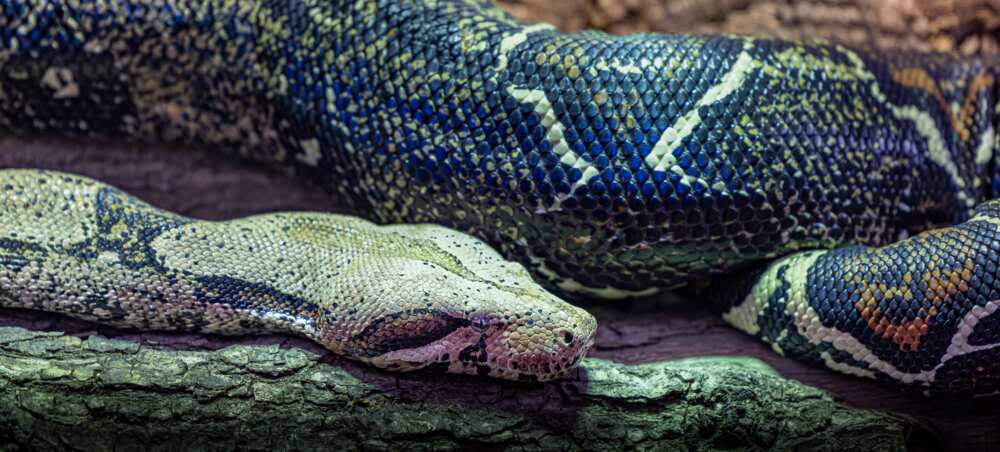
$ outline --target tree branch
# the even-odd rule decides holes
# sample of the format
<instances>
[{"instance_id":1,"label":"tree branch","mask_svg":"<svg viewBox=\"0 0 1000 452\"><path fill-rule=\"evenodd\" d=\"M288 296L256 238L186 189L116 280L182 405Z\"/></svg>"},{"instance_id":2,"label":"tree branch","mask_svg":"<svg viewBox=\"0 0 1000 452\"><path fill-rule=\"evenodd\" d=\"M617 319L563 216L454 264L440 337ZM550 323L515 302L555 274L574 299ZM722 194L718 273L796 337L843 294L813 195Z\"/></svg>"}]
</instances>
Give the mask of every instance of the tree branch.
<instances>
[{"instance_id":1,"label":"tree branch","mask_svg":"<svg viewBox=\"0 0 1000 452\"><path fill-rule=\"evenodd\" d=\"M546 384L515 383L427 372L392 374L297 347L239 344L212 351L179 350L149 343L93 336L83 339L58 332L1 327L0 336L0 427L0 446L6 450L68 449L75 450L355 450L359 449L440 450L463 448L534 450L695 449L706 450L758 449L779 450L900 450L918 426L908 418L849 407L834 401L827 393L780 377L764 364L752 358L700 358L631 366L587 358L575 378Z\"/></svg>"}]
</instances>

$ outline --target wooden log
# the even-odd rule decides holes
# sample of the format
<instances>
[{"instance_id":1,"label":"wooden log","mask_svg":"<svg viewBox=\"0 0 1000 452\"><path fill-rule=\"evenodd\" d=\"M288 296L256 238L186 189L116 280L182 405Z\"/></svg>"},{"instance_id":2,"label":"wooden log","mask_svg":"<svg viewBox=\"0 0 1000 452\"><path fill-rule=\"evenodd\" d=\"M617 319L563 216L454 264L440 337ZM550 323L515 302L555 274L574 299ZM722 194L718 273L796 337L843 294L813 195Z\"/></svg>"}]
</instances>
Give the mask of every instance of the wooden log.
<instances>
[{"instance_id":1,"label":"wooden log","mask_svg":"<svg viewBox=\"0 0 1000 452\"><path fill-rule=\"evenodd\" d=\"M925 432L908 417L848 407L824 392L783 378L756 359L717 357L628 365L588 357L573 378L546 384L528 384L425 372L393 374L335 358L294 339L282 344L238 344L211 351L180 350L156 344L155 335L140 341L90 335L84 338L59 333L0 326L0 430L0 448L7 450L467 450L614 450L624 448L646 450L900 450Z\"/></svg>"}]
</instances>

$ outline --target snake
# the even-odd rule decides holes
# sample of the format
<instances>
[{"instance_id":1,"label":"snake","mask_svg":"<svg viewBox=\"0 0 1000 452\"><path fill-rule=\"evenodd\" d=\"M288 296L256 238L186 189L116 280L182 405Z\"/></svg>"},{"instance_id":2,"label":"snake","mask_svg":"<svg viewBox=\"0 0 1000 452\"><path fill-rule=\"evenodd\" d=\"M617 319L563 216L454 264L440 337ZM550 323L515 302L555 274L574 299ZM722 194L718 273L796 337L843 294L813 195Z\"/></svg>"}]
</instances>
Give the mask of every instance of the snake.
<instances>
[{"instance_id":1,"label":"snake","mask_svg":"<svg viewBox=\"0 0 1000 452\"><path fill-rule=\"evenodd\" d=\"M488 0L0 0L0 128L5 134L122 139L199 148L285 170L308 185L341 196L369 220L319 213L273 213L221 222L199 221L156 209L114 188L80 176L34 169L0 171L0 305L58 312L124 327L244 334L273 331L303 335L347 357L395 371L429 367L508 379L549 380L566 375L592 345L597 324L589 313L563 300L644 298L662 292L692 289L732 324L790 358L896 388L930 393L988 395L1000 390L1000 217L997 121L1000 111L996 59L933 53L882 52L823 41L800 42L730 35L564 33L545 23L520 23Z\"/></svg>"}]
</instances>

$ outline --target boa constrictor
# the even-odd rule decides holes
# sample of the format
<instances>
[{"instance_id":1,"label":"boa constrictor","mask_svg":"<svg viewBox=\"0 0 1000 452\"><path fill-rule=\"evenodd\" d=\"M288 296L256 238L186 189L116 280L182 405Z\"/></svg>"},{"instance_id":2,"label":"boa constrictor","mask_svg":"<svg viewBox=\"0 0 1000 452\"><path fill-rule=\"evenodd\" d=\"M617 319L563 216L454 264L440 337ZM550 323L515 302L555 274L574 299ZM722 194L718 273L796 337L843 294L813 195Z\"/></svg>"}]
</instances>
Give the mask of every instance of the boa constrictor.
<instances>
[{"instance_id":1,"label":"boa constrictor","mask_svg":"<svg viewBox=\"0 0 1000 452\"><path fill-rule=\"evenodd\" d=\"M790 356L843 372L931 392L989 393L1000 389L1000 331L998 267L1000 204L987 200L997 194L997 62L936 55L877 54L826 43L809 44L728 36L563 34L544 24L522 25L485 0L0 0L0 129L13 133L127 137L205 147L293 170L299 177L340 193L379 223L435 223L473 234L528 268L545 286L561 293L608 298L642 296L689 283L712 286L709 295L729 304L724 318ZM289 330L307 335L348 356L400 369L442 364L452 370L513 378L554 378L573 365L591 341L595 324L589 315L542 292L517 265L503 263L477 241L434 227L377 227L346 217L286 214L217 223L199 222L158 211L91 181L53 173L6 172L0 238L4 304L47 309L138 328L175 328L223 331Z\"/></svg>"}]
</instances>

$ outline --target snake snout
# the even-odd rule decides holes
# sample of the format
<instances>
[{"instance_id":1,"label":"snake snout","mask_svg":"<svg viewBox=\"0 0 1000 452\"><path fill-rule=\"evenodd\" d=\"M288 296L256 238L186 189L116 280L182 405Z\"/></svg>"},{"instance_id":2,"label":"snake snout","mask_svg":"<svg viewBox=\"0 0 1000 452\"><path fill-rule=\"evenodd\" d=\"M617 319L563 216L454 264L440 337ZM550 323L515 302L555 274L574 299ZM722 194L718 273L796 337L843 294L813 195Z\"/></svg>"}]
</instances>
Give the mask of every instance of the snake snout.
<instances>
[{"instance_id":1,"label":"snake snout","mask_svg":"<svg viewBox=\"0 0 1000 452\"><path fill-rule=\"evenodd\" d=\"M587 312L551 296L551 300L539 301L527 310L511 309L496 317L489 328L485 329L479 340L469 345L458 355L459 361L452 370L464 373L474 373L503 379L544 381L560 378L576 366L592 345L596 331L596 320Z\"/></svg>"}]
</instances>

